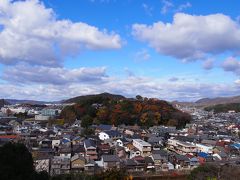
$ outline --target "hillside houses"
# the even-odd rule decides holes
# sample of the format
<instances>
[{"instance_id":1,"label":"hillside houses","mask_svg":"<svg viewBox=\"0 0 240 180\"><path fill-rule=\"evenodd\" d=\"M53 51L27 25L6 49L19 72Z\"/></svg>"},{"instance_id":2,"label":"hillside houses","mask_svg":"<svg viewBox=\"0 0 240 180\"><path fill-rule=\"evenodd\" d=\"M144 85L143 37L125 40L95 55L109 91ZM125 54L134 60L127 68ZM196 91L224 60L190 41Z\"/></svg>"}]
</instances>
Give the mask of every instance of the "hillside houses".
<instances>
[{"instance_id":1,"label":"hillside houses","mask_svg":"<svg viewBox=\"0 0 240 180\"><path fill-rule=\"evenodd\" d=\"M92 174L110 169L118 169L125 168L130 173L146 171L146 172L159 173L173 171L190 170L204 163L239 163L239 157L240 141L235 129L239 127L238 114L236 115L235 119L231 116L221 114L220 116L215 115L209 118L202 113L198 114L195 112L197 118L183 129L176 129L175 127L159 126L148 127L122 125L116 126L104 124L94 125L90 126L92 134L87 136L82 133L81 120L77 120L72 124L65 126L56 124L48 126L37 121L32 122L26 121L20 121L15 118L0 122L0 145L9 142L22 142L26 145L33 156L36 170L38 171L45 170L51 175L74 173L84 172ZM48 110L45 115L53 115L54 111ZM234 120L228 120L229 117ZM222 122L221 126L219 122Z\"/></svg>"}]
</instances>

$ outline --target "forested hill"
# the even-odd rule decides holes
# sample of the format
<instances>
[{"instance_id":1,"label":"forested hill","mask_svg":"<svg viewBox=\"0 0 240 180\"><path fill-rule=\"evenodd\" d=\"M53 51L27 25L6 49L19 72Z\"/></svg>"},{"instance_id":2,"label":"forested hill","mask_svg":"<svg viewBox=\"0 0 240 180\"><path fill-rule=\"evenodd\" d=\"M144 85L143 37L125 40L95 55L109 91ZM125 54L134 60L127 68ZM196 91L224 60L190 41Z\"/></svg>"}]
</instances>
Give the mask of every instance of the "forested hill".
<instances>
[{"instance_id":1,"label":"forested hill","mask_svg":"<svg viewBox=\"0 0 240 180\"><path fill-rule=\"evenodd\" d=\"M191 117L186 113L184 113L176 109L170 104L163 100L143 98L141 96L137 96L136 99L129 99L119 95L114 95L105 93L103 94L86 96L81 98L77 97L70 100L64 101L71 103L75 102L76 104L64 108L60 116L65 120L65 123L71 123L77 118L83 120L83 126L87 127L92 124L112 124L116 125L123 124L132 125L137 124L145 126L160 125L169 125L179 127L184 127L186 123L190 121Z\"/></svg>"},{"instance_id":2,"label":"forested hill","mask_svg":"<svg viewBox=\"0 0 240 180\"><path fill-rule=\"evenodd\" d=\"M68 99L69 100L62 101L65 103L79 103L87 101L92 101L96 103L99 101L100 102L104 99L108 99L117 100L126 99L125 97L121 95L117 95L108 93L100 93L102 94L90 95L80 96Z\"/></svg>"},{"instance_id":3,"label":"forested hill","mask_svg":"<svg viewBox=\"0 0 240 180\"><path fill-rule=\"evenodd\" d=\"M210 111L214 111L216 113L224 113L230 111L240 112L240 103L229 103L227 104L220 104L212 106L209 106L205 108L205 110Z\"/></svg>"}]
</instances>

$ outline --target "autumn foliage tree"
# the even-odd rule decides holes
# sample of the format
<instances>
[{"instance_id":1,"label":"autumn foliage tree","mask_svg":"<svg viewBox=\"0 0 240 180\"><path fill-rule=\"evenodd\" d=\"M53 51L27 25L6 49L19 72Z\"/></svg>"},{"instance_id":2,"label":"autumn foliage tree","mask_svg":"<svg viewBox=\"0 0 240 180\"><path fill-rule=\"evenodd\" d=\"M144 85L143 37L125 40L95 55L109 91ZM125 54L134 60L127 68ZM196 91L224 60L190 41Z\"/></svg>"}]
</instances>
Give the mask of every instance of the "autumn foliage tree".
<instances>
[{"instance_id":1,"label":"autumn foliage tree","mask_svg":"<svg viewBox=\"0 0 240 180\"><path fill-rule=\"evenodd\" d=\"M65 108L62 113L63 118L68 122L72 119L75 118L81 119L87 115L92 118L91 124L96 122L106 124L112 124L117 125L122 124L131 125L138 124L144 126L162 125L166 125L175 126L179 128L183 127L192 119L189 115L180 111L176 109L170 104L168 102L156 99L150 99L137 96L136 99L128 99L126 98L121 100L108 97L102 97L94 96L89 99L79 102L72 106ZM93 103L101 105L99 107L95 108L91 105L95 104ZM84 122L90 122L85 119Z\"/></svg>"}]
</instances>

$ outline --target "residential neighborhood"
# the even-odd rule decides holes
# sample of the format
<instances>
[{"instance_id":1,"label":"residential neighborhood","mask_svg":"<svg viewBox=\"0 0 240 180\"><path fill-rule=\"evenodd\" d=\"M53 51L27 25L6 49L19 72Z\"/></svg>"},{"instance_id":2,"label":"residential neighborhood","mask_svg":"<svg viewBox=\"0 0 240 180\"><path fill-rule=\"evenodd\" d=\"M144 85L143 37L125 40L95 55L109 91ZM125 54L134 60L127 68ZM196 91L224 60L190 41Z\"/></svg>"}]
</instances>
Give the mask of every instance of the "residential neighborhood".
<instances>
[{"instance_id":1,"label":"residential neighborhood","mask_svg":"<svg viewBox=\"0 0 240 180\"><path fill-rule=\"evenodd\" d=\"M190 113L192 117L192 121L183 128L179 129L172 126L163 126L163 125L147 127L136 125L120 125L116 126L109 124L93 124L89 127L92 133L88 135L84 134L84 129L81 125L81 119L77 119L71 124L64 124L60 125L52 123L58 118L61 111L66 104L39 106L34 107L23 105L6 105L1 108L0 127L0 145L2 146L8 142L20 142L25 144L33 157L36 171L45 171L52 176L73 173L79 173L96 174L100 172L104 172L110 169L124 169L133 176L137 176L139 172L150 176L156 174L161 175L175 173L184 174L205 163L224 165L239 166L240 162L240 113L231 112L216 114L202 110L197 108L181 107L181 110ZM18 116L23 114L27 116Z\"/></svg>"}]
</instances>

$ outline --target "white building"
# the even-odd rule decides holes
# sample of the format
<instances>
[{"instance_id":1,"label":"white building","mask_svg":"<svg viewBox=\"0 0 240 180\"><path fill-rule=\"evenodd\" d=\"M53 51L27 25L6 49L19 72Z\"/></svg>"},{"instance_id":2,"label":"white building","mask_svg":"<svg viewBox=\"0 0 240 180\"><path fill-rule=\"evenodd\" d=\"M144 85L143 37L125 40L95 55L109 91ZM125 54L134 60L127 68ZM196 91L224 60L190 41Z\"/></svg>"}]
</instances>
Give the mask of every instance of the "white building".
<instances>
[{"instance_id":1,"label":"white building","mask_svg":"<svg viewBox=\"0 0 240 180\"><path fill-rule=\"evenodd\" d=\"M181 141L174 139L168 139L168 145L167 143L168 150L173 151L177 153L183 155L187 155L185 154L191 153L193 154L198 152L198 151L197 147L193 144L186 142Z\"/></svg>"},{"instance_id":2,"label":"white building","mask_svg":"<svg viewBox=\"0 0 240 180\"><path fill-rule=\"evenodd\" d=\"M105 141L103 140L112 139L117 139L122 137L122 136L118 131L114 130L111 130L107 131L103 131L98 134L100 140Z\"/></svg>"},{"instance_id":3,"label":"white building","mask_svg":"<svg viewBox=\"0 0 240 180\"><path fill-rule=\"evenodd\" d=\"M213 146L200 144L196 144L196 146L198 150L198 152L203 152L208 154L212 154L213 152Z\"/></svg>"},{"instance_id":4,"label":"white building","mask_svg":"<svg viewBox=\"0 0 240 180\"><path fill-rule=\"evenodd\" d=\"M142 156L149 156L151 153L151 147L152 147L150 143L147 142L140 139L133 139L133 146L135 147L140 151Z\"/></svg>"}]
</instances>

